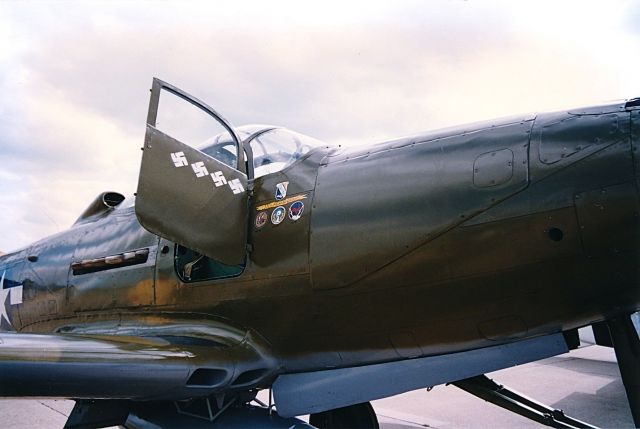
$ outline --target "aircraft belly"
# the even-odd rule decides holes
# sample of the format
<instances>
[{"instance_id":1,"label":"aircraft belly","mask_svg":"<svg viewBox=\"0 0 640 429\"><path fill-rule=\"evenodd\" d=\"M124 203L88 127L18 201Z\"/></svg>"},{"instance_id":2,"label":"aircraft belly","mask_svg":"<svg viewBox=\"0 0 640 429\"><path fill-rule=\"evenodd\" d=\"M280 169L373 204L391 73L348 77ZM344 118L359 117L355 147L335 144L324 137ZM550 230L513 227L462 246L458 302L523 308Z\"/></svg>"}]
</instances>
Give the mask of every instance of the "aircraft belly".
<instances>
[{"instance_id":1,"label":"aircraft belly","mask_svg":"<svg viewBox=\"0 0 640 429\"><path fill-rule=\"evenodd\" d=\"M567 352L567 346L561 334L557 334L508 344L451 354L350 368L332 369L314 372L280 375L275 382L273 388L278 413L283 417L314 413L393 395L408 391L437 385L556 355Z\"/></svg>"}]
</instances>

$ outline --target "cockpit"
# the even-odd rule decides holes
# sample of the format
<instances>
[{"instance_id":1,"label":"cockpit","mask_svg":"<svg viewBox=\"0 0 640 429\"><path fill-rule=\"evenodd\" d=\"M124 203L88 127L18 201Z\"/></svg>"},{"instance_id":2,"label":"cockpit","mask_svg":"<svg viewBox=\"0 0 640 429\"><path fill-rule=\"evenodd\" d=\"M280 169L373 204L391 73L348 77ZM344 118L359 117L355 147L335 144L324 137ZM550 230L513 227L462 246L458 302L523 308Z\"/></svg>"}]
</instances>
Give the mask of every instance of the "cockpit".
<instances>
[{"instance_id":1,"label":"cockpit","mask_svg":"<svg viewBox=\"0 0 640 429\"><path fill-rule=\"evenodd\" d=\"M241 140L246 154L245 159L251 159L252 163L247 165L247 171L249 178L256 178L282 170L295 162L314 148L326 146L324 142L294 131L285 128L265 125L245 125L235 129L236 133ZM233 168L237 168L237 155L236 146L227 131L208 139L198 146L197 149ZM130 209L135 205L135 195L126 198L122 203L117 206L117 210Z\"/></svg>"},{"instance_id":2,"label":"cockpit","mask_svg":"<svg viewBox=\"0 0 640 429\"><path fill-rule=\"evenodd\" d=\"M247 164L247 173L250 178L256 178L282 170L295 162L315 147L325 146L324 143L311 137L280 127L260 125L248 125L235 129L238 136L242 141L246 155L246 159L252 161ZM197 149L231 167L235 168L237 164L237 156L236 147L228 132L224 132L205 141Z\"/></svg>"}]
</instances>

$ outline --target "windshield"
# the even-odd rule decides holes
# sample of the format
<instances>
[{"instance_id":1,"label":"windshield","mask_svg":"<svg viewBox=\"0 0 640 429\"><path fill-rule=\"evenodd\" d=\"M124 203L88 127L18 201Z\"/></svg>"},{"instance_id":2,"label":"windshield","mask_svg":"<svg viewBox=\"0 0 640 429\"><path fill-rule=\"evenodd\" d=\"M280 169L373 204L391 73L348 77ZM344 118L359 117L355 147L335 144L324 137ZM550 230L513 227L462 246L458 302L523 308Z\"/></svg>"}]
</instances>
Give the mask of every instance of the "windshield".
<instances>
[{"instance_id":1,"label":"windshield","mask_svg":"<svg viewBox=\"0 0 640 429\"><path fill-rule=\"evenodd\" d=\"M235 169L237 166L237 152L235 143L231 138L228 132L224 132L206 140L198 148L198 150ZM247 138L250 134L245 131L239 131L237 136L241 139Z\"/></svg>"},{"instance_id":2,"label":"windshield","mask_svg":"<svg viewBox=\"0 0 640 429\"><path fill-rule=\"evenodd\" d=\"M246 145L248 137L254 136L249 142L253 156L254 178L279 171L290 165L315 147L324 146L323 142L299 133L283 128L250 125L238 128L237 133ZM237 153L236 148L228 133L225 132L205 141L199 148L199 150L233 168L236 166Z\"/></svg>"},{"instance_id":3,"label":"windshield","mask_svg":"<svg viewBox=\"0 0 640 429\"><path fill-rule=\"evenodd\" d=\"M254 174L255 178L279 171L290 165L315 147L325 145L317 140L299 133L282 128L275 128L260 134L250 141L253 157Z\"/></svg>"}]
</instances>

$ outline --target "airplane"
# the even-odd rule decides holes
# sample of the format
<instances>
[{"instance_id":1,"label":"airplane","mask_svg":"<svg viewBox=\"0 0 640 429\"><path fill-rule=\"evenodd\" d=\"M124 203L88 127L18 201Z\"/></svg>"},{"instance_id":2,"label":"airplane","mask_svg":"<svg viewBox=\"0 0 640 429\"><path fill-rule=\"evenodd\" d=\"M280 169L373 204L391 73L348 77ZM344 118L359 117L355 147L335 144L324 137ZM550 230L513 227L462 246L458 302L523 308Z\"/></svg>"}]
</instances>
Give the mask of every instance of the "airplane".
<instances>
[{"instance_id":1,"label":"airplane","mask_svg":"<svg viewBox=\"0 0 640 429\"><path fill-rule=\"evenodd\" d=\"M497 405L550 427L594 427L520 394L484 375L493 371L561 354L577 346L577 328L593 325L597 341L614 347L636 427L640 425L640 341L629 316L640 309L640 98L572 110L527 115L454 127L361 147L332 146L279 126L234 126L204 102L155 77L152 86L137 191L133 198L114 192L101 192L69 229L0 257L2 304L0 308L0 396L68 398L77 402L64 428L94 428L118 425L128 428L272 427L379 428L370 400L449 383ZM199 112L224 131L199 146L164 131L157 119L164 99L174 99ZM298 416L310 415L308 424Z\"/></svg>"}]
</instances>

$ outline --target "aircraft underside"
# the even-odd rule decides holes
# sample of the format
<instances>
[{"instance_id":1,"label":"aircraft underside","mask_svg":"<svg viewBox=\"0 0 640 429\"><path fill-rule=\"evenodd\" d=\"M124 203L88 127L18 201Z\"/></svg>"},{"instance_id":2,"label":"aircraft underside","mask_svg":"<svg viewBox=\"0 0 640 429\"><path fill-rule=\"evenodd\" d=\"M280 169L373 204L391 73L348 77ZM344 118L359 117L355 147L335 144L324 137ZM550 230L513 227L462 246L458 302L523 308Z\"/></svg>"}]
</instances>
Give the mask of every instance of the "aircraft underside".
<instances>
[{"instance_id":1,"label":"aircraft underside","mask_svg":"<svg viewBox=\"0 0 640 429\"><path fill-rule=\"evenodd\" d=\"M365 402L310 414L308 422L294 417L281 417L273 400L273 391L268 389L268 394L259 399L257 390L232 394L222 394L182 401L159 401L137 402L118 400L78 400L65 428L70 429L94 428L118 425L126 429L173 428L198 429L203 428L304 428L375 429L379 427L377 417L369 402ZM515 391L489 378L484 373L455 381L451 384L475 396L511 412L549 427L569 429L576 428L596 428L596 426L567 415L562 410L553 408ZM634 420L638 418L639 409L640 381L638 368L640 348L637 331L630 318L622 317L608 322L611 336L607 339L600 337L601 342L613 341ZM569 344L575 344L571 334L544 341L536 341L514 351L514 355L531 352L526 347L546 350L539 355L553 354ZM345 371L340 377L353 380L344 380L345 384L370 379L369 386L379 383L392 384L391 379L386 380L384 376L402 377L402 370L391 368L380 368L383 374L377 374L369 368L367 378L359 379ZM316 397L327 394L320 382L313 386L317 391L296 392L306 397L300 401L311 410L317 402ZM410 371L419 380L421 372L439 370L446 372L449 365L423 362L414 364ZM315 380L325 380L325 375L311 374ZM519 361L533 360L531 355ZM414 386L426 383L414 380Z\"/></svg>"}]
</instances>

